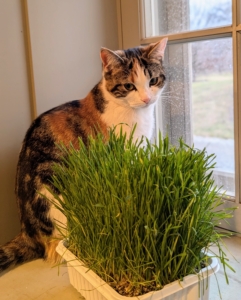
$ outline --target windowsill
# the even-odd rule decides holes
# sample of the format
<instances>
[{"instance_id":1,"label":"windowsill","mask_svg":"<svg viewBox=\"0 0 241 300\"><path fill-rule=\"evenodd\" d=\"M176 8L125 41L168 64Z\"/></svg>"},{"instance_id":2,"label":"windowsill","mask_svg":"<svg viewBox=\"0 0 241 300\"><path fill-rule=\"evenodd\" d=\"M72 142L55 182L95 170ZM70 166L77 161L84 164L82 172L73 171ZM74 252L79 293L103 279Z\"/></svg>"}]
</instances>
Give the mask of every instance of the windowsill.
<instances>
[{"instance_id":1,"label":"windowsill","mask_svg":"<svg viewBox=\"0 0 241 300\"><path fill-rule=\"evenodd\" d=\"M237 236L232 236L234 237L224 239L226 245L228 249L224 249L224 252L226 252L229 264L235 269L236 273L233 272L227 268L226 271L228 275L229 281L229 285L227 285L224 273L222 266L220 266L220 270L217 274L217 278L221 294L223 300L230 300L228 299L236 300L240 300L241 280L241 269L240 265L241 259L241 237ZM211 279L211 283L209 299L212 300L220 300L217 282L214 275ZM218 248L212 247L213 251L214 251Z\"/></svg>"}]
</instances>

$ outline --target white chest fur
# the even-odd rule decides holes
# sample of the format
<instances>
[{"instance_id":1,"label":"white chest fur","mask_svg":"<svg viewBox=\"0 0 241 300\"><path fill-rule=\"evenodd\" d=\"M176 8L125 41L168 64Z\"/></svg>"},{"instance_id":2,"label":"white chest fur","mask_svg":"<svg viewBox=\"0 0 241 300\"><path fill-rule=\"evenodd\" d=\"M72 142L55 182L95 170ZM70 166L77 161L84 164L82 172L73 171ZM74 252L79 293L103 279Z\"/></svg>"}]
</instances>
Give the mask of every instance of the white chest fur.
<instances>
[{"instance_id":1,"label":"white chest fur","mask_svg":"<svg viewBox=\"0 0 241 300\"><path fill-rule=\"evenodd\" d=\"M104 92L105 96L108 101L108 105L106 107L105 111L102 116L103 121L109 126L107 127L113 127L117 126L116 129L117 133L120 127L122 126L123 131L129 136L130 132L136 124L136 129L134 134L134 138L137 139L143 136L147 137L150 140L153 134L154 128L154 109L155 105L153 104L149 105L145 107L134 108L129 106L129 105L124 103L120 100L113 97L108 94L108 95ZM121 123L124 125L120 125Z\"/></svg>"}]
</instances>

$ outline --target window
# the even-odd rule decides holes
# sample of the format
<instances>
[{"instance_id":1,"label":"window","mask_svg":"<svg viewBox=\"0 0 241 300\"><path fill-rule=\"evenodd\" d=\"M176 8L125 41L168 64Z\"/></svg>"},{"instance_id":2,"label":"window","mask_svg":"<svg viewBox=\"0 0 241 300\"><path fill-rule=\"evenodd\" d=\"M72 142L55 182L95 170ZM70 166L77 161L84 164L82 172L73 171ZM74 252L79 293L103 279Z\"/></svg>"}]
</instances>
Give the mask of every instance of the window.
<instances>
[{"instance_id":1,"label":"window","mask_svg":"<svg viewBox=\"0 0 241 300\"><path fill-rule=\"evenodd\" d=\"M145 44L159 41L163 36L168 36L169 40L165 58L168 80L160 102L156 110L157 130L161 129L164 135L168 133L172 143L176 144L181 136L189 144L202 149L206 147L208 153L216 153L216 166L214 174L214 178L218 186L222 186L226 193L226 206L240 205L240 150L241 132L240 128L241 98L241 26L240 21L241 9L240 0L133 0L131 6L129 0L118 0L121 24L121 42L123 48L131 47L140 44ZM233 230L241 230L241 211L237 210L229 228Z\"/></svg>"}]
</instances>

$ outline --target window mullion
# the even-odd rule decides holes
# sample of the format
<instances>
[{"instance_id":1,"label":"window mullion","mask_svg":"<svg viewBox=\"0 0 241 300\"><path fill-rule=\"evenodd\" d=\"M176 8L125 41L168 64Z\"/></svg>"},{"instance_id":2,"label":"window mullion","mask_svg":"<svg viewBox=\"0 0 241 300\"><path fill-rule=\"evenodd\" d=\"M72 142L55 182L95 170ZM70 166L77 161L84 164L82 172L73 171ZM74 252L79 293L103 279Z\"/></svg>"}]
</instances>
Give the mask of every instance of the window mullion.
<instances>
[{"instance_id":1,"label":"window mullion","mask_svg":"<svg viewBox=\"0 0 241 300\"><path fill-rule=\"evenodd\" d=\"M240 95L239 86L238 81L239 83L240 66L238 66L239 58L239 53L238 49L240 45L240 39L238 38L239 34L237 31L238 10L238 6L239 0L232 0L232 22L233 26L232 30L233 52L233 92L234 100L233 98L234 104L234 133L235 149L234 147L235 153L235 197L236 203L240 202L240 188L241 180L240 176L241 172L240 159L240 143L241 139L240 134L241 134L240 125L241 124L239 120L241 115L240 106Z\"/></svg>"},{"instance_id":2,"label":"window mullion","mask_svg":"<svg viewBox=\"0 0 241 300\"><path fill-rule=\"evenodd\" d=\"M241 142L241 89L240 85L241 79L241 57L240 53L241 41L241 34L238 32L234 32L233 35L233 71L234 77L233 75L234 83L233 81L234 89L234 120L235 154L235 161L236 193L236 202L241 203L240 194L241 178L240 173L241 175L241 162L240 160Z\"/></svg>"}]
</instances>

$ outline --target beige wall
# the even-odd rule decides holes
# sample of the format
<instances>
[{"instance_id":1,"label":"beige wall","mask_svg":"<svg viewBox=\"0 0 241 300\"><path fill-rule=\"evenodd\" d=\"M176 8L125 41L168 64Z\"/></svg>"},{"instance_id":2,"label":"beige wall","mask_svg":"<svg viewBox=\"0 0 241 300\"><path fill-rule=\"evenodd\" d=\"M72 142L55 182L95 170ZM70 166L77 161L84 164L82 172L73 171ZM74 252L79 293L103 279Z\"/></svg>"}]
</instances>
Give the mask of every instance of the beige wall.
<instances>
[{"instance_id":1,"label":"beige wall","mask_svg":"<svg viewBox=\"0 0 241 300\"><path fill-rule=\"evenodd\" d=\"M101 65L99 57L99 50L101 46L118 49L116 1L112 0L28 0L29 11L30 31L33 59L33 67L36 91L37 113L39 114L50 108L66 101L78 99L85 96L88 92L101 77ZM0 0L0 97L1 101L0 118L0 229L0 243L4 243L13 237L19 230L19 224L14 193L15 172L17 163L19 149L25 133L31 121L30 105L23 31L23 24L21 0Z\"/></svg>"},{"instance_id":2,"label":"beige wall","mask_svg":"<svg viewBox=\"0 0 241 300\"><path fill-rule=\"evenodd\" d=\"M37 112L40 113L54 106L69 100L75 100L85 96L93 86L93 85L99 81L101 74L101 62L99 56L100 47L103 46L114 49L118 48L117 24L116 1L112 0L29 0L29 11L30 27L33 56L33 63L36 86Z\"/></svg>"},{"instance_id":3,"label":"beige wall","mask_svg":"<svg viewBox=\"0 0 241 300\"><path fill-rule=\"evenodd\" d=\"M23 28L20 1L16 0L4 1L6 0L0 0L0 99L1 103L0 114L0 243L5 242L19 231L19 224L16 203L14 195L14 180L18 154L24 133L31 122L30 115L29 100L27 76L25 52L23 34Z\"/></svg>"}]
</instances>

